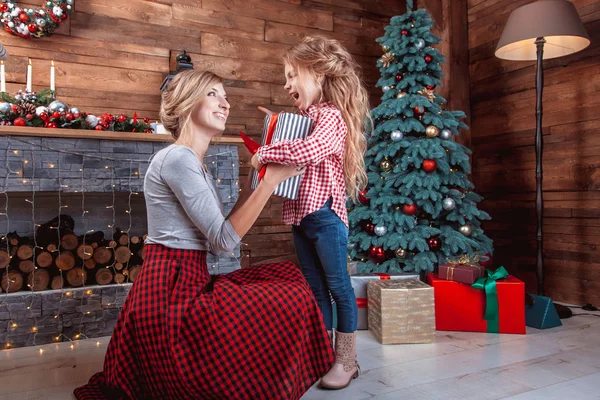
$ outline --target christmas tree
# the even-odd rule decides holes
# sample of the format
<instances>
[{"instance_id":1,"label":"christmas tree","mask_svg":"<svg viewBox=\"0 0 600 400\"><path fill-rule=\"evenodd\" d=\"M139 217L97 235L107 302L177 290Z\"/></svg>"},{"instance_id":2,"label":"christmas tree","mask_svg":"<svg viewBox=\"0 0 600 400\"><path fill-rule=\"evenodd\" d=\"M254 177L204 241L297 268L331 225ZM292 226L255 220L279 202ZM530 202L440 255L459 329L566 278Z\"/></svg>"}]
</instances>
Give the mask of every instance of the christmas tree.
<instances>
[{"instance_id":1,"label":"christmas tree","mask_svg":"<svg viewBox=\"0 0 600 400\"><path fill-rule=\"evenodd\" d=\"M371 112L374 123L365 158L369 182L367 188L360 194L358 203L349 205L350 229L348 251L351 259L358 260L361 272L433 271L439 263L465 256L473 257L492 252L492 242L483 232L480 221L490 219L487 213L478 209L476 204L483 199L473 191L474 185L469 180L470 167L469 158L470 150L454 141L460 130L468 127L460 120L466 116L462 111L448 111L443 108L446 99L435 93L435 88L441 84L443 55L432 47L442 40L430 32L434 22L425 9L413 11L412 1L407 0L407 14L391 18L391 24L385 28L385 35L376 41L382 45L384 53L378 63L382 75L377 84L383 89L382 103Z\"/></svg>"}]
</instances>

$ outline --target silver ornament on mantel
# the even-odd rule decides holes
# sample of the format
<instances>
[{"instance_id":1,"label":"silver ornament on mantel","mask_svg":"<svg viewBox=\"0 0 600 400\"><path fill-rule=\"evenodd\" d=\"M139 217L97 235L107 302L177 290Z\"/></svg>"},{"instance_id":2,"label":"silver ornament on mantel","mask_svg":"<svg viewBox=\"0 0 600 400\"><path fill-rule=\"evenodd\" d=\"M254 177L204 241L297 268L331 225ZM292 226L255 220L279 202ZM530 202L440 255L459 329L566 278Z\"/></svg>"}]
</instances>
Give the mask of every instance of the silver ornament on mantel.
<instances>
[{"instance_id":1,"label":"silver ornament on mantel","mask_svg":"<svg viewBox=\"0 0 600 400\"><path fill-rule=\"evenodd\" d=\"M390 90L391 88L392 87L385 85L387 86L385 86L382 88L383 92L386 92Z\"/></svg>"},{"instance_id":2,"label":"silver ornament on mantel","mask_svg":"<svg viewBox=\"0 0 600 400\"><path fill-rule=\"evenodd\" d=\"M447 211L453 210L455 208L456 204L454 199L448 197L443 199L442 204L443 209Z\"/></svg>"},{"instance_id":3,"label":"silver ornament on mantel","mask_svg":"<svg viewBox=\"0 0 600 400\"><path fill-rule=\"evenodd\" d=\"M451 140L453 136L453 133L448 129L442 129L439 134L439 137L442 139L447 140Z\"/></svg>"},{"instance_id":4,"label":"silver ornament on mantel","mask_svg":"<svg viewBox=\"0 0 600 400\"><path fill-rule=\"evenodd\" d=\"M79 109L74 107L75 108L72 108L68 111L72 114L80 114L80 110Z\"/></svg>"},{"instance_id":5,"label":"silver ornament on mantel","mask_svg":"<svg viewBox=\"0 0 600 400\"><path fill-rule=\"evenodd\" d=\"M459 232L466 236L470 236L472 232L472 229L470 225L463 225L459 227Z\"/></svg>"},{"instance_id":6,"label":"silver ornament on mantel","mask_svg":"<svg viewBox=\"0 0 600 400\"><path fill-rule=\"evenodd\" d=\"M374 233L378 236L382 236L386 234L387 233L387 229L385 226L381 225L376 225L374 229Z\"/></svg>"},{"instance_id":7,"label":"silver ornament on mantel","mask_svg":"<svg viewBox=\"0 0 600 400\"><path fill-rule=\"evenodd\" d=\"M396 142L401 140L404 138L404 134L400 131L398 130L394 130L396 131L391 132L390 137L392 141Z\"/></svg>"},{"instance_id":8,"label":"silver ornament on mantel","mask_svg":"<svg viewBox=\"0 0 600 400\"><path fill-rule=\"evenodd\" d=\"M0 113L5 114L6 114L10 113L11 109L11 104L6 102L0 102Z\"/></svg>"},{"instance_id":9,"label":"silver ornament on mantel","mask_svg":"<svg viewBox=\"0 0 600 400\"><path fill-rule=\"evenodd\" d=\"M51 102L48 107L51 112L61 112L61 113L68 109L68 107L62 102L58 100L55 100Z\"/></svg>"},{"instance_id":10,"label":"silver ornament on mantel","mask_svg":"<svg viewBox=\"0 0 600 400\"><path fill-rule=\"evenodd\" d=\"M93 129L98 123L98 119L96 116L90 114L86 116L86 121Z\"/></svg>"},{"instance_id":11,"label":"silver ornament on mantel","mask_svg":"<svg viewBox=\"0 0 600 400\"><path fill-rule=\"evenodd\" d=\"M425 42L423 39L420 38L415 41L415 48L418 50L420 50L424 48L426 43Z\"/></svg>"}]
</instances>

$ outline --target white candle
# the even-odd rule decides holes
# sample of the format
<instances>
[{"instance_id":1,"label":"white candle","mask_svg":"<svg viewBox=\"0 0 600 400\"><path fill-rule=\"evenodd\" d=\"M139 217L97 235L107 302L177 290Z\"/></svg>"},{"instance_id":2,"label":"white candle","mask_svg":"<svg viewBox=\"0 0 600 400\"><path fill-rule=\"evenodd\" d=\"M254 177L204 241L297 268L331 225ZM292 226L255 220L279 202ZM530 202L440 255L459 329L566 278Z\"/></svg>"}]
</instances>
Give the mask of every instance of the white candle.
<instances>
[{"instance_id":1,"label":"white candle","mask_svg":"<svg viewBox=\"0 0 600 400\"><path fill-rule=\"evenodd\" d=\"M0 92L6 92L6 87L5 72L5 68L4 63L5 62L1 61L0 68Z\"/></svg>"},{"instance_id":2,"label":"white candle","mask_svg":"<svg viewBox=\"0 0 600 400\"><path fill-rule=\"evenodd\" d=\"M55 89L55 72L54 61L51 62L50 79L50 89L54 91Z\"/></svg>"},{"instance_id":3,"label":"white candle","mask_svg":"<svg viewBox=\"0 0 600 400\"><path fill-rule=\"evenodd\" d=\"M32 90L32 64L30 59L29 62L27 69L27 74L26 89L31 92Z\"/></svg>"}]
</instances>

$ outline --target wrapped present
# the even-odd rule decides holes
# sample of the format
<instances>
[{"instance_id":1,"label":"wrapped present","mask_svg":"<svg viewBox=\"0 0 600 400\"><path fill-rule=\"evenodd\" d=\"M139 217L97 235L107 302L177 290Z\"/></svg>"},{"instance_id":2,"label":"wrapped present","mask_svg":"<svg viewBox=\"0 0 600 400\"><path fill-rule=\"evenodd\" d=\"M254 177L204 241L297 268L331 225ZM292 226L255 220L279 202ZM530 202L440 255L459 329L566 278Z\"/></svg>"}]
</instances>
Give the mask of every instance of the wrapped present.
<instances>
[{"instance_id":1,"label":"wrapped present","mask_svg":"<svg viewBox=\"0 0 600 400\"><path fill-rule=\"evenodd\" d=\"M434 291L432 287L416 279L404 279L400 280L371 281L368 284L368 323L369 329L379 342L383 344L418 343L431 343L435 341L435 324Z\"/></svg>"},{"instance_id":2,"label":"wrapped present","mask_svg":"<svg viewBox=\"0 0 600 400\"><path fill-rule=\"evenodd\" d=\"M485 268L477 264L479 257L477 256L473 257L463 256L457 260L448 260L446 264L440 264L438 268L439 279L455 281L471 285L478 279L484 276Z\"/></svg>"},{"instance_id":3,"label":"wrapped present","mask_svg":"<svg viewBox=\"0 0 600 400\"><path fill-rule=\"evenodd\" d=\"M526 334L525 321L525 286L523 282L508 274L504 268L500 267L493 273L489 272L489 277L480 278L472 285L467 285L457 282L440 279L438 275L430 273L427 275L428 283L434 287L436 322L436 330Z\"/></svg>"},{"instance_id":4,"label":"wrapped present","mask_svg":"<svg viewBox=\"0 0 600 400\"><path fill-rule=\"evenodd\" d=\"M563 325L562 324L554 304L550 298L543 296L528 294L526 298L526 307L525 309L526 325L532 327L539 329L547 329Z\"/></svg>"},{"instance_id":5,"label":"wrapped present","mask_svg":"<svg viewBox=\"0 0 600 400\"><path fill-rule=\"evenodd\" d=\"M359 274L355 274L350 276L355 295L358 308L358 330L364 330L368 329L368 307L367 286L369 281L374 280L384 280L407 279L419 279L419 274L401 273L361 273Z\"/></svg>"},{"instance_id":6,"label":"wrapped present","mask_svg":"<svg viewBox=\"0 0 600 400\"><path fill-rule=\"evenodd\" d=\"M304 139L312 132L313 124L313 119L301 115L289 113L281 113L266 116L261 144L266 145L282 141L289 141L297 139ZM275 195L288 199L295 200L297 197L302 175L299 175L288 179L278 185L274 192ZM264 175L267 166L263 166L261 170L253 172L251 188L256 189L260 180ZM259 149L256 143L252 141L242 134L242 137L249 151L253 154Z\"/></svg>"}]
</instances>

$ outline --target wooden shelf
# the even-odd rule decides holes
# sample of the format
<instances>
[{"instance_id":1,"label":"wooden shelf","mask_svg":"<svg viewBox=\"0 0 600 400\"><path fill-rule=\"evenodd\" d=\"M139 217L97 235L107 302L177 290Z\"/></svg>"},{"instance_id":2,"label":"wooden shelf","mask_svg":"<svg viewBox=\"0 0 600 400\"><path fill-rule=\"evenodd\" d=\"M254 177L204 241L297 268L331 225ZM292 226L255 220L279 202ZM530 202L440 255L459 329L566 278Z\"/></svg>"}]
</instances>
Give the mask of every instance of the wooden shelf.
<instances>
[{"instance_id":1,"label":"wooden shelf","mask_svg":"<svg viewBox=\"0 0 600 400\"><path fill-rule=\"evenodd\" d=\"M0 136L5 136L9 135L20 136L43 137L73 139L91 139L135 141L152 142L173 142L173 138L169 135L165 134L154 134L131 132L98 131L94 130L62 129L58 129L35 127L0 126ZM220 144L238 144L243 143L241 138L223 136L212 140Z\"/></svg>"}]
</instances>

